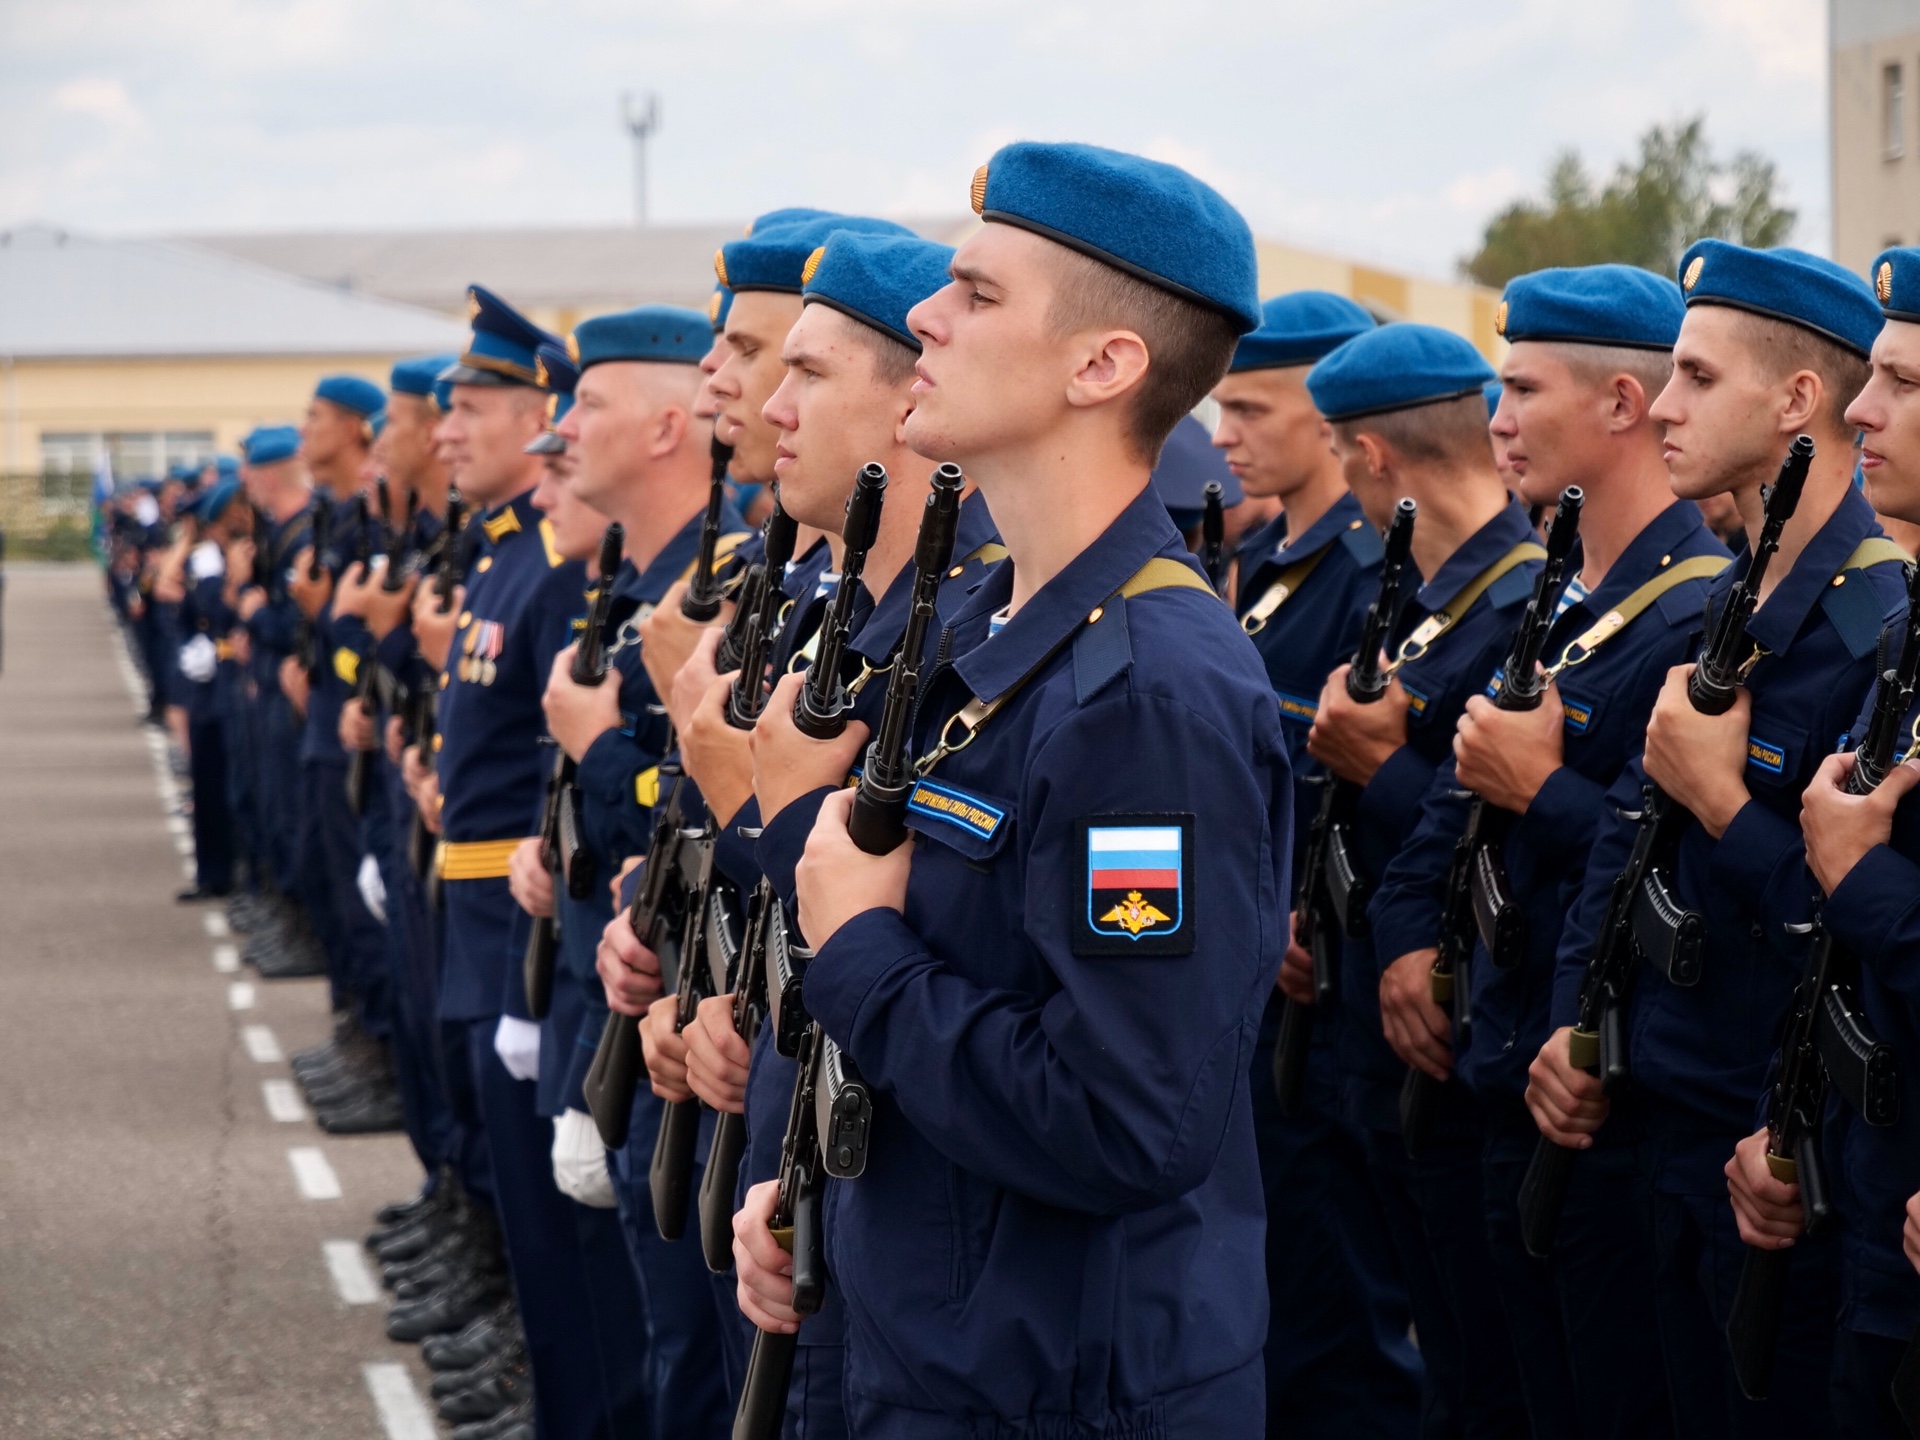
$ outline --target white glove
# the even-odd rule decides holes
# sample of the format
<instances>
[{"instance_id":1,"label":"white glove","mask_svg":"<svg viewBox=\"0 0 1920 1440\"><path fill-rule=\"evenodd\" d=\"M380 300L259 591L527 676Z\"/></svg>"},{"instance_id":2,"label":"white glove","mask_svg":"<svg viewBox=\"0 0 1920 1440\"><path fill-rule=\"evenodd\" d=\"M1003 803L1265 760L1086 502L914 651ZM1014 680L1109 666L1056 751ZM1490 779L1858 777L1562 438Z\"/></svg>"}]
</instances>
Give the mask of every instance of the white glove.
<instances>
[{"instance_id":1,"label":"white glove","mask_svg":"<svg viewBox=\"0 0 1920 1440\"><path fill-rule=\"evenodd\" d=\"M188 570L193 580L198 581L225 575L225 553L219 544L212 540L205 540L194 547L188 558Z\"/></svg>"},{"instance_id":2,"label":"white glove","mask_svg":"<svg viewBox=\"0 0 1920 1440\"><path fill-rule=\"evenodd\" d=\"M369 853L363 857L357 872L356 881L359 892L368 910L380 924L385 925L388 919L385 904L387 896L377 860Z\"/></svg>"},{"instance_id":3,"label":"white glove","mask_svg":"<svg viewBox=\"0 0 1920 1440\"><path fill-rule=\"evenodd\" d=\"M540 1031L537 1023L502 1014L497 1027L493 1043L496 1053L511 1076L520 1081L532 1081L537 1078L539 1067Z\"/></svg>"},{"instance_id":4,"label":"white glove","mask_svg":"<svg viewBox=\"0 0 1920 1440\"><path fill-rule=\"evenodd\" d=\"M208 683L214 678L218 663L216 646L212 639L204 634L196 634L180 646L179 665L181 672L189 681L200 684Z\"/></svg>"},{"instance_id":5,"label":"white glove","mask_svg":"<svg viewBox=\"0 0 1920 1440\"><path fill-rule=\"evenodd\" d=\"M577 1202L593 1208L610 1209L616 1204L607 1162L607 1153L594 1122L587 1112L569 1108L556 1120L552 1153L553 1174L556 1186L561 1192Z\"/></svg>"}]
</instances>

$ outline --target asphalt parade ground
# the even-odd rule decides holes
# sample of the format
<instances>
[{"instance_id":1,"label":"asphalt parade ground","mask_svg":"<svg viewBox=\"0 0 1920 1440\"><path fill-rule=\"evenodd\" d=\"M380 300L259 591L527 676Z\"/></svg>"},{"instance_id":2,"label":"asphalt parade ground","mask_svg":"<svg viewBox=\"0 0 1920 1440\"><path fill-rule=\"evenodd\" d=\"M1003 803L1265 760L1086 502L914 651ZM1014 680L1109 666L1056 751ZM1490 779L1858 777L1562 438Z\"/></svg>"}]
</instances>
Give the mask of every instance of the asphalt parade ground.
<instances>
[{"instance_id":1,"label":"asphalt parade ground","mask_svg":"<svg viewBox=\"0 0 1920 1440\"><path fill-rule=\"evenodd\" d=\"M328 1034L324 980L261 982L240 963L219 906L175 904L174 894L191 883L191 837L160 733L136 722L138 683L91 566L11 565L6 571L0 705L0 1435L15 1440L89 1437L434 1440L417 1349L384 1338L385 1295L361 1242L376 1206L416 1190L421 1172L401 1136L327 1137L310 1120L284 1058Z\"/></svg>"}]
</instances>

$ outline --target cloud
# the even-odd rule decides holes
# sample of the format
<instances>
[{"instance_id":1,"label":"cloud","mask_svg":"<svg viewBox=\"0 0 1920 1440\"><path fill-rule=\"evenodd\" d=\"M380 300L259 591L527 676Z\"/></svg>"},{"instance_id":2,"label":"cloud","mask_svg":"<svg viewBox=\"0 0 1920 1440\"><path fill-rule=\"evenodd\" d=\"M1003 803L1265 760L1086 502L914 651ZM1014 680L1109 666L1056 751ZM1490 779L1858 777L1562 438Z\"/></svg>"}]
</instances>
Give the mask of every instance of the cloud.
<instances>
[{"instance_id":1,"label":"cloud","mask_svg":"<svg viewBox=\"0 0 1920 1440\"><path fill-rule=\"evenodd\" d=\"M121 82L115 79L98 77L83 77L66 82L53 91L51 101L53 108L64 113L89 117L124 131L144 131L146 121Z\"/></svg>"}]
</instances>

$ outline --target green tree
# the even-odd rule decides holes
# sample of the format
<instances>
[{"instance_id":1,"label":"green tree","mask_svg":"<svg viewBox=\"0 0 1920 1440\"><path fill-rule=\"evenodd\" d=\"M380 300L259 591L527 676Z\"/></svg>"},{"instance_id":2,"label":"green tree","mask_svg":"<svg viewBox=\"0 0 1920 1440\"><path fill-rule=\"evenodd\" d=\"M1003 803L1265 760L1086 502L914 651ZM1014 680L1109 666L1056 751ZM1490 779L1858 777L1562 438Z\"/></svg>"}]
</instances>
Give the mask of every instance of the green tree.
<instances>
[{"instance_id":1,"label":"green tree","mask_svg":"<svg viewBox=\"0 0 1920 1440\"><path fill-rule=\"evenodd\" d=\"M1775 164L1746 150L1723 162L1712 157L1704 132L1704 116L1670 127L1654 126L1641 137L1637 163L1617 165L1613 176L1597 188L1577 151L1563 151L1550 168L1544 200L1519 200L1488 222L1479 251L1461 262L1462 273L1481 284L1499 287L1515 276L1546 267L1620 261L1671 276L1687 246L1699 238L1716 237L1759 248L1783 243L1794 227L1797 212L1778 203Z\"/></svg>"}]
</instances>

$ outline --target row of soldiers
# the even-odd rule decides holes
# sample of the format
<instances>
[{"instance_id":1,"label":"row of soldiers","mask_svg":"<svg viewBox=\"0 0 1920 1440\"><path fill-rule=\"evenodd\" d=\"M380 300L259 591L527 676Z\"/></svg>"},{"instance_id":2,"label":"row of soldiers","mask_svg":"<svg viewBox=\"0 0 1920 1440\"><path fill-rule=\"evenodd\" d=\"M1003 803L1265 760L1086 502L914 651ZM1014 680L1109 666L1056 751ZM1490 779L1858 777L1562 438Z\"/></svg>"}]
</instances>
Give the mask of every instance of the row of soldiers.
<instances>
[{"instance_id":1,"label":"row of soldiers","mask_svg":"<svg viewBox=\"0 0 1920 1440\"><path fill-rule=\"evenodd\" d=\"M1674 281L1617 265L1536 273L1506 288L1499 376L1465 340L1312 291L1259 302L1251 234L1221 196L1175 167L1082 145L1004 147L972 180L981 227L956 253L877 219L781 210L720 249L711 314L654 306L586 320L563 343L476 285L467 351L396 366L389 396L324 382L303 432L255 432L237 497L217 481L197 504L179 667L198 633L235 674L252 812L242 922L265 975L314 934L339 1017L335 1042L296 1063L323 1116L351 1128L390 1095L429 1178L369 1239L398 1293L389 1333L421 1340L459 1436L1900 1435L1920 1311L1920 995L1910 978L1920 833L1909 814L1920 603L1906 542L1919 518L1920 251L1888 251L1871 283L1803 252L1696 243ZM1227 473L1206 486L1182 443L1209 395Z\"/></svg>"}]
</instances>

